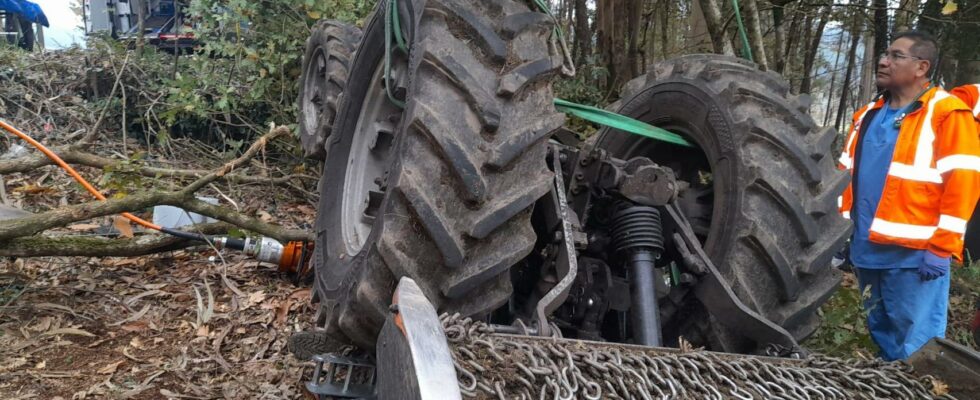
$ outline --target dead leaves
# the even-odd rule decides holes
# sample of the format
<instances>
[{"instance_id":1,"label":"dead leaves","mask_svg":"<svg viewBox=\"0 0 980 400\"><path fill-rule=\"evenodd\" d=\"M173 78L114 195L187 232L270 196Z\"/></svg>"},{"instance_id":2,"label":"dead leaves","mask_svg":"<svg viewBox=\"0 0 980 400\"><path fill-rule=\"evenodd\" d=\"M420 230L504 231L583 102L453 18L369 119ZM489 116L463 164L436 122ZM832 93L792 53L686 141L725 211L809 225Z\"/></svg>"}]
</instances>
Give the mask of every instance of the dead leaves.
<instances>
[{"instance_id":1,"label":"dead leaves","mask_svg":"<svg viewBox=\"0 0 980 400\"><path fill-rule=\"evenodd\" d=\"M246 310L256 305L264 302L266 298L266 293L262 290L250 292L242 304L241 310Z\"/></svg>"},{"instance_id":2,"label":"dead leaves","mask_svg":"<svg viewBox=\"0 0 980 400\"><path fill-rule=\"evenodd\" d=\"M311 294L311 288L302 288L294 291L282 301L280 303L276 310L276 317L274 321L277 326L282 326L286 323L289 311L296 303L303 304L309 301Z\"/></svg>"},{"instance_id":3,"label":"dead leaves","mask_svg":"<svg viewBox=\"0 0 980 400\"><path fill-rule=\"evenodd\" d=\"M101 368L97 370L97 374L114 374L119 366L125 362L125 360L121 360L116 362L108 364Z\"/></svg>"},{"instance_id":4,"label":"dead leaves","mask_svg":"<svg viewBox=\"0 0 980 400\"><path fill-rule=\"evenodd\" d=\"M122 216L113 216L113 227L120 232L123 237L129 238L133 238L134 234L133 229L128 219Z\"/></svg>"},{"instance_id":5,"label":"dead leaves","mask_svg":"<svg viewBox=\"0 0 980 400\"><path fill-rule=\"evenodd\" d=\"M55 329L42 333L41 336L67 335L75 335L89 337L95 337L96 335L84 330L76 328L72 328L63 328Z\"/></svg>"},{"instance_id":6,"label":"dead leaves","mask_svg":"<svg viewBox=\"0 0 980 400\"><path fill-rule=\"evenodd\" d=\"M200 255L177 252L172 258L152 257L77 260L52 266L33 260L26 261L33 287L16 304L31 304L30 314L12 331L0 324L0 349L1 369L13 365L24 373L9 383L17 387L33 388L36 398L71 398L74 393L78 399L149 397L219 398L233 393L238 398L298 398L302 363L294 361L284 348L290 331L313 320L308 308L310 289L296 287L250 261L230 256L227 264L218 265L200 262Z\"/></svg>"},{"instance_id":7,"label":"dead leaves","mask_svg":"<svg viewBox=\"0 0 980 400\"><path fill-rule=\"evenodd\" d=\"M931 379L932 387L932 392L934 396L940 397L949 394L949 389L948 385L944 382L937 379L933 378Z\"/></svg>"}]
</instances>

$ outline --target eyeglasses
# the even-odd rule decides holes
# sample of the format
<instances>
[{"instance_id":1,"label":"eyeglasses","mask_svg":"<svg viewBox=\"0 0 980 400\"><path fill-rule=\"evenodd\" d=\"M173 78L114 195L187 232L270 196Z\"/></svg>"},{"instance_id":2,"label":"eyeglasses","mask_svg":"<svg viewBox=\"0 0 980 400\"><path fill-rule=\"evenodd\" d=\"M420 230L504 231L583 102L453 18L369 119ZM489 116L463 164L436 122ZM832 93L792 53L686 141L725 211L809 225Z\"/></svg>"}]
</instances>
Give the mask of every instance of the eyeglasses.
<instances>
[{"instance_id":1,"label":"eyeglasses","mask_svg":"<svg viewBox=\"0 0 980 400\"><path fill-rule=\"evenodd\" d=\"M894 62L900 60L909 59L913 59L922 60L921 57L906 55L896 52L888 52L881 54L878 58L878 60L882 60L887 58L890 62Z\"/></svg>"}]
</instances>

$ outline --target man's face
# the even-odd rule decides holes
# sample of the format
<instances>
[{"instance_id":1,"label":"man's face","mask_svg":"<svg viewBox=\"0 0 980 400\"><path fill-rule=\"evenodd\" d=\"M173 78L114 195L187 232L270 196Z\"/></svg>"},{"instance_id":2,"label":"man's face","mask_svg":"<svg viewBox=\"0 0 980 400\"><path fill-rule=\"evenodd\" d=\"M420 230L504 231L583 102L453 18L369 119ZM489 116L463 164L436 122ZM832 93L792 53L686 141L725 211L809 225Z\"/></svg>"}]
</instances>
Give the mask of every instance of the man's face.
<instances>
[{"instance_id":1,"label":"man's face","mask_svg":"<svg viewBox=\"0 0 980 400\"><path fill-rule=\"evenodd\" d=\"M918 57L912 53L911 48L914 42L906 38L899 38L890 45L884 54L879 57L877 67L876 82L878 86L887 89L893 89L916 84L922 78L926 76L929 66L929 62Z\"/></svg>"}]
</instances>

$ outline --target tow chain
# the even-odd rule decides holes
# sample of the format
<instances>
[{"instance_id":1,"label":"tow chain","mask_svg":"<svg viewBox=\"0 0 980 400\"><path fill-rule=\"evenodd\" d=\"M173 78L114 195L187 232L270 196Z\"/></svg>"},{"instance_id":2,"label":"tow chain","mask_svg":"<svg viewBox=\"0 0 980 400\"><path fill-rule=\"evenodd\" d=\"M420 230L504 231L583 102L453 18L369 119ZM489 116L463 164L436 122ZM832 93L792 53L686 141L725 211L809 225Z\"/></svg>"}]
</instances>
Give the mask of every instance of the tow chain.
<instances>
[{"instance_id":1,"label":"tow chain","mask_svg":"<svg viewBox=\"0 0 980 400\"><path fill-rule=\"evenodd\" d=\"M588 343L572 340L494 334L494 328L488 324L455 315L444 314L440 317L452 351L460 387L465 397L495 399L704 399L797 399L801 400L854 399L955 399L950 395L935 396L934 388L942 384L932 376L915 377L907 364L877 360L845 360L819 355L797 360L731 355L695 350L689 352L648 349L612 343Z\"/></svg>"}]
</instances>

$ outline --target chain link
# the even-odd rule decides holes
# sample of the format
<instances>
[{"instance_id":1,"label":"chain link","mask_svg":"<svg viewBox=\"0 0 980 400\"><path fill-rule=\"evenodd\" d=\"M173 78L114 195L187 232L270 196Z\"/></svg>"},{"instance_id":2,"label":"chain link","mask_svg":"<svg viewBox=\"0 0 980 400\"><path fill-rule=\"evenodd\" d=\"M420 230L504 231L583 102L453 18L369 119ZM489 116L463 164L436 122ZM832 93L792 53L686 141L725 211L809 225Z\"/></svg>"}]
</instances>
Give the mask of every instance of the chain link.
<instances>
[{"instance_id":1,"label":"chain link","mask_svg":"<svg viewBox=\"0 0 980 400\"><path fill-rule=\"evenodd\" d=\"M781 360L770 358L730 355L701 351L679 352L661 352L608 343L598 344L562 339L556 335L551 338L524 337L513 335L494 335L494 329L488 324L455 315L443 314L440 318L450 344L462 393L469 398L494 399L742 399L842 400L857 399L955 399L949 395L933 396L934 377L928 376L916 377L908 364L878 360L847 360L814 354L805 360Z\"/></svg>"}]
</instances>

